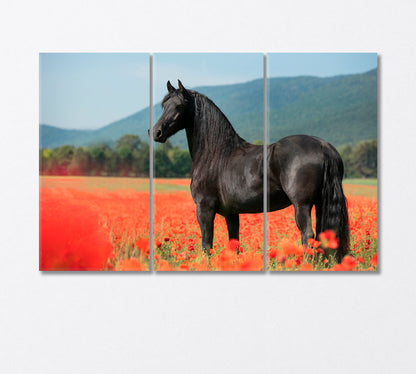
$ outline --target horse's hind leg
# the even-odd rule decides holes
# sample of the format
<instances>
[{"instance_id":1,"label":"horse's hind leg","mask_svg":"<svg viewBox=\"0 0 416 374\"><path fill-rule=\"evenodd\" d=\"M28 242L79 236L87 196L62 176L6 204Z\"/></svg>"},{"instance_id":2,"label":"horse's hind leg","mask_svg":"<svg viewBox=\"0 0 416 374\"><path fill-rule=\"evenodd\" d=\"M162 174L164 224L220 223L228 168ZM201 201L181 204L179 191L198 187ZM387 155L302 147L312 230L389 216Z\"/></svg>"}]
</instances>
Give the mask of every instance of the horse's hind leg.
<instances>
[{"instance_id":1,"label":"horse's hind leg","mask_svg":"<svg viewBox=\"0 0 416 374\"><path fill-rule=\"evenodd\" d=\"M225 217L227 225L229 235L229 239L234 239L239 240L239 215L237 214L231 214Z\"/></svg>"},{"instance_id":2,"label":"horse's hind leg","mask_svg":"<svg viewBox=\"0 0 416 374\"><path fill-rule=\"evenodd\" d=\"M297 226L301 233L301 239L304 246L308 244L308 239L313 238L314 234L312 229L311 214L311 205L304 205L294 204L295 212L295 218Z\"/></svg>"}]
</instances>

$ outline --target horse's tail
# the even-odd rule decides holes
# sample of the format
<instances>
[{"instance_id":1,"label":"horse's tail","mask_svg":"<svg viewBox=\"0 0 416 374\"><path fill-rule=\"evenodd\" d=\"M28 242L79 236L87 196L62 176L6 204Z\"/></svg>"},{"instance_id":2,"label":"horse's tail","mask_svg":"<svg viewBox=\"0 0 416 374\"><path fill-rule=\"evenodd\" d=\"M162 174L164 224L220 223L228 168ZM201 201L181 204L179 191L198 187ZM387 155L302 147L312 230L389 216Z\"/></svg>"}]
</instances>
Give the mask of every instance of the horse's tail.
<instances>
[{"instance_id":1,"label":"horse's tail","mask_svg":"<svg viewBox=\"0 0 416 374\"><path fill-rule=\"evenodd\" d=\"M346 202L346 198L343 191L342 184L344 169L343 163L341 157L334 147L330 146L322 146L324 157L324 171L322 195L322 204L321 231L329 230L333 230L336 234L339 241L339 245L336 254L337 261L341 262L342 258L347 254L349 246L349 233L348 214Z\"/></svg>"}]
</instances>

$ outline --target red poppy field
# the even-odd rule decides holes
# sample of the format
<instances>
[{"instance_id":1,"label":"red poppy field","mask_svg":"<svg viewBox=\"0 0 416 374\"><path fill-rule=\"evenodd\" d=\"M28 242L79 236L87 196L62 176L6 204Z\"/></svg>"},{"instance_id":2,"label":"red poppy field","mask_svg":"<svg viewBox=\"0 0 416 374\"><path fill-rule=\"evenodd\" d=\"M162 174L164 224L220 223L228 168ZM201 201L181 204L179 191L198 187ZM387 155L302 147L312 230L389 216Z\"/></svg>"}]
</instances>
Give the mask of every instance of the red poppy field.
<instances>
[{"instance_id":1,"label":"red poppy field","mask_svg":"<svg viewBox=\"0 0 416 374\"><path fill-rule=\"evenodd\" d=\"M110 270L145 271L149 269L149 179L86 177L40 177L40 253L39 266L40 270Z\"/></svg>"},{"instance_id":2,"label":"red poppy field","mask_svg":"<svg viewBox=\"0 0 416 374\"><path fill-rule=\"evenodd\" d=\"M190 180L165 180L161 179L155 181L154 210L154 271L213 271L217 270L238 271L255 271L263 269L263 214L245 215L240 216L240 237L241 243L235 240L228 242L228 234L224 217L217 215L214 224L214 245L210 252L210 260L201 248L201 235L196 216L196 209L189 190Z\"/></svg>"},{"instance_id":3,"label":"red poppy field","mask_svg":"<svg viewBox=\"0 0 416 374\"><path fill-rule=\"evenodd\" d=\"M87 177L40 177L40 253L39 270L89 270L144 271L149 270L149 179ZM154 271L262 271L264 262L263 243L263 214L240 215L240 242L233 240L229 242L225 220L218 215L215 222L214 245L208 258L203 252L200 245L201 236L195 213L195 205L189 193L189 180L179 179L156 179L154 197ZM348 201L351 237L350 251L341 264L336 264L331 256L324 258L322 248L336 248L336 238L329 232L321 236L318 241L310 241L309 248L300 246L300 235L295 223L293 208L267 214L268 227L267 269L272 271L345 270L371 271L377 269L377 185L348 184L344 186Z\"/></svg>"},{"instance_id":4,"label":"red poppy field","mask_svg":"<svg viewBox=\"0 0 416 374\"><path fill-rule=\"evenodd\" d=\"M338 243L332 232L321 233L318 240L310 240L308 249L300 245L300 234L296 226L293 207L289 207L283 211L268 213L268 236L267 269L273 271L292 271L296 270L307 271L375 271L377 267L377 185L363 185L354 183L349 185L348 180L344 185L344 191L347 197L347 203L349 216L350 236L350 251L343 259L341 264L337 264L334 259L336 248ZM315 212L313 208L312 213L313 228L315 224ZM328 251L329 257L324 257L324 250Z\"/></svg>"},{"instance_id":5,"label":"red poppy field","mask_svg":"<svg viewBox=\"0 0 416 374\"><path fill-rule=\"evenodd\" d=\"M215 222L214 245L210 252L210 259L203 253L200 247L201 236L195 213L195 205L189 193L190 180L156 180L154 223L154 269L162 271L223 271L263 271L263 214L249 214L240 216L240 242L233 240L229 243L225 220L217 215ZM377 187L375 183L365 184L361 181L351 181L343 186L348 199L351 239L351 250L341 264L336 264L333 256L336 240L330 231L321 235L320 240L310 242L308 249L300 245L300 234L296 226L293 207L267 214L268 231L267 269L272 271L353 270L377 270ZM329 258L324 258L322 249L327 249L330 254Z\"/></svg>"}]
</instances>

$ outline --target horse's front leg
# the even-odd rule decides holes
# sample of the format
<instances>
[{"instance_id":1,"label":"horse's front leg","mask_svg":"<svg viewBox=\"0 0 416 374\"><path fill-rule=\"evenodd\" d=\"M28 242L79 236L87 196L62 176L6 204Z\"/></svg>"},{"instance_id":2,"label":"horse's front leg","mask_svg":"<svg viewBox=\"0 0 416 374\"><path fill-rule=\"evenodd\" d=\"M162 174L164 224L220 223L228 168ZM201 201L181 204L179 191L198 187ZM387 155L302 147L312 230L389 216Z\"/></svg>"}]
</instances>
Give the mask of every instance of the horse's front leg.
<instances>
[{"instance_id":1,"label":"horse's front leg","mask_svg":"<svg viewBox=\"0 0 416 374\"><path fill-rule=\"evenodd\" d=\"M200 226L202 238L202 247L205 252L208 252L213 246L214 219L215 217L215 209L212 204L202 203L198 203L197 206L197 218Z\"/></svg>"},{"instance_id":2,"label":"horse's front leg","mask_svg":"<svg viewBox=\"0 0 416 374\"><path fill-rule=\"evenodd\" d=\"M237 214L231 214L225 217L229 235L229 240L234 239L239 240L239 215Z\"/></svg>"}]
</instances>

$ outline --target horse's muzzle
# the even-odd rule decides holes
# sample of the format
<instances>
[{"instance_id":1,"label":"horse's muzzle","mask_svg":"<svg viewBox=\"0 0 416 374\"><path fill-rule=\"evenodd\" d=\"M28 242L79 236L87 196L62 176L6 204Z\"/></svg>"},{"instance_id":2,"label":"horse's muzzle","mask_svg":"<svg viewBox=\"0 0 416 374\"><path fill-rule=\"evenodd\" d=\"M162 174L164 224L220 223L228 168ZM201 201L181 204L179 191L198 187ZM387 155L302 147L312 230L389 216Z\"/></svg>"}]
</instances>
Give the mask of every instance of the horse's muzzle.
<instances>
[{"instance_id":1,"label":"horse's muzzle","mask_svg":"<svg viewBox=\"0 0 416 374\"><path fill-rule=\"evenodd\" d=\"M166 137L163 133L161 129L156 129L156 127L153 131L153 137L154 141L158 142L163 143L166 141Z\"/></svg>"}]
</instances>

